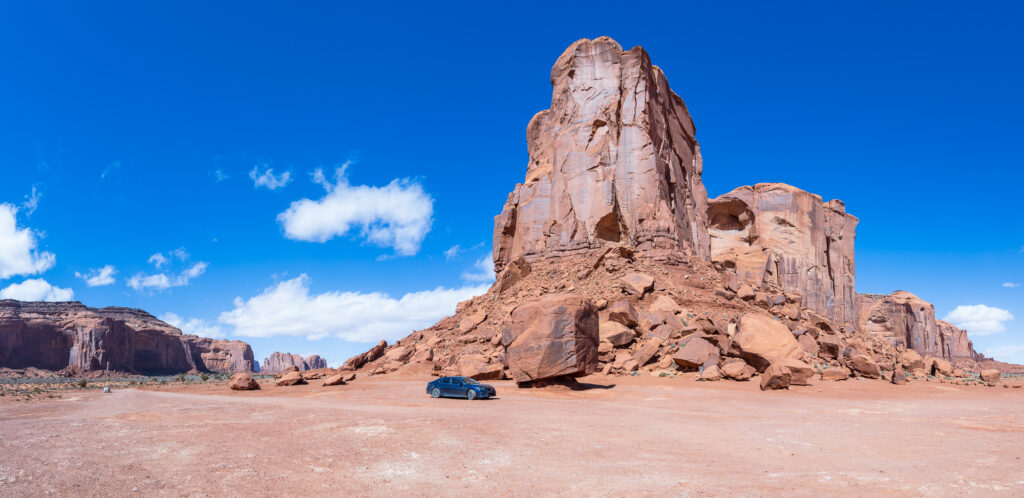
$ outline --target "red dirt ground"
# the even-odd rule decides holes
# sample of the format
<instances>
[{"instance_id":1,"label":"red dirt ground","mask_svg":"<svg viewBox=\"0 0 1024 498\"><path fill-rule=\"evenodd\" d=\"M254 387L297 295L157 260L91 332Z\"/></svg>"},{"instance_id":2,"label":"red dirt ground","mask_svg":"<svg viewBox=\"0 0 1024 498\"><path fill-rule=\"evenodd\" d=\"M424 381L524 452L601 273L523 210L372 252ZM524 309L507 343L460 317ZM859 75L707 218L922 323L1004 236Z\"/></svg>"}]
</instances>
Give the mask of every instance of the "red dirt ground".
<instances>
[{"instance_id":1,"label":"red dirt ground","mask_svg":"<svg viewBox=\"0 0 1024 498\"><path fill-rule=\"evenodd\" d=\"M82 391L62 400L0 404L0 496L74 495L305 496L348 495L722 495L726 494L849 495L1024 495L1024 390L925 383L897 387L878 381L853 380L761 393L755 383L696 383L692 378L616 377L595 376L582 380L599 387L578 391L556 388L524 390L505 382L495 382L500 399L476 401L430 398L424 393L426 378L369 378L338 387L265 385L261 392L231 392L224 383L112 392Z\"/></svg>"}]
</instances>

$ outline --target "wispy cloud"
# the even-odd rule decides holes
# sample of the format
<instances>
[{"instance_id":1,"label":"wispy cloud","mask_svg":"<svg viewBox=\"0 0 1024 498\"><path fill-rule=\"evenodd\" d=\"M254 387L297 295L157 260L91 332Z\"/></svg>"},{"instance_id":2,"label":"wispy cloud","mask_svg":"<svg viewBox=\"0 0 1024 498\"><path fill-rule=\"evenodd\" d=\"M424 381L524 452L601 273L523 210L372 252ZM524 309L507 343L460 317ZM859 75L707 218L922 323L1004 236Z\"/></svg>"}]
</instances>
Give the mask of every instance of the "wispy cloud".
<instances>
[{"instance_id":1,"label":"wispy cloud","mask_svg":"<svg viewBox=\"0 0 1024 498\"><path fill-rule=\"evenodd\" d=\"M1014 316L1007 310L980 304L976 305L959 305L942 319L952 323L974 335L982 336L1002 332L1006 329L1005 322L1013 320Z\"/></svg>"},{"instance_id":2,"label":"wispy cloud","mask_svg":"<svg viewBox=\"0 0 1024 498\"><path fill-rule=\"evenodd\" d=\"M115 281L114 275L116 274L116 270L114 266L110 265L106 265L97 269L92 269L85 273L75 272L75 276L85 281L88 286L91 287L103 286L113 284Z\"/></svg>"},{"instance_id":3,"label":"wispy cloud","mask_svg":"<svg viewBox=\"0 0 1024 498\"><path fill-rule=\"evenodd\" d=\"M212 172L212 174L216 182L221 182L226 180L230 178L230 175L223 170L218 168Z\"/></svg>"},{"instance_id":4,"label":"wispy cloud","mask_svg":"<svg viewBox=\"0 0 1024 498\"><path fill-rule=\"evenodd\" d=\"M347 163L335 170L334 183L328 182L322 170L318 168L313 175L313 181L325 187L326 195L318 200L303 199L293 202L287 210L279 214L277 218L285 230L285 236L289 239L321 243L356 230L362 238L375 245L394 248L398 254L407 256L416 254L432 225L433 199L425 193L421 185L409 179L397 179L382 187L359 185L350 185L345 174Z\"/></svg>"},{"instance_id":5,"label":"wispy cloud","mask_svg":"<svg viewBox=\"0 0 1024 498\"><path fill-rule=\"evenodd\" d=\"M137 273L128 279L127 284L130 287L138 291L151 290L163 290L175 287L180 287L189 285L190 281L198 277L204 273L209 265L207 262L197 262L180 273L176 274L167 273L147 274L141 272Z\"/></svg>"},{"instance_id":6,"label":"wispy cloud","mask_svg":"<svg viewBox=\"0 0 1024 498\"><path fill-rule=\"evenodd\" d=\"M291 180L291 171L286 171L278 175L273 174L273 168L266 167L261 173L260 169L260 165L253 167L248 176L253 180L255 187L263 186L270 190L274 190L286 186Z\"/></svg>"},{"instance_id":7,"label":"wispy cloud","mask_svg":"<svg viewBox=\"0 0 1024 498\"><path fill-rule=\"evenodd\" d=\"M493 259L489 254L476 261L473 267L473 271L469 271L465 272L461 275L464 280L478 282L492 282L495 278Z\"/></svg>"},{"instance_id":8,"label":"wispy cloud","mask_svg":"<svg viewBox=\"0 0 1024 498\"><path fill-rule=\"evenodd\" d=\"M998 360L1015 354L1024 351L1024 345L1007 345L986 349L985 352L986 356L994 358Z\"/></svg>"},{"instance_id":9,"label":"wispy cloud","mask_svg":"<svg viewBox=\"0 0 1024 498\"><path fill-rule=\"evenodd\" d=\"M25 198L26 200L22 203L21 207L25 210L25 215L29 216L34 213L38 206L41 195L36 186L33 186L30 194L26 195Z\"/></svg>"},{"instance_id":10,"label":"wispy cloud","mask_svg":"<svg viewBox=\"0 0 1024 498\"><path fill-rule=\"evenodd\" d=\"M220 325L208 322L202 319L185 319L174 313L169 312L159 316L159 319L179 329L184 333L203 337L216 338L223 338L224 334Z\"/></svg>"},{"instance_id":11,"label":"wispy cloud","mask_svg":"<svg viewBox=\"0 0 1024 498\"><path fill-rule=\"evenodd\" d=\"M450 261L457 257L461 250L460 244L457 244L444 251L444 253L446 260Z\"/></svg>"},{"instance_id":12,"label":"wispy cloud","mask_svg":"<svg viewBox=\"0 0 1024 498\"><path fill-rule=\"evenodd\" d=\"M1015 288L1020 287L1021 284L1012 282L1006 282L1002 284L1002 287L1007 288Z\"/></svg>"},{"instance_id":13,"label":"wispy cloud","mask_svg":"<svg viewBox=\"0 0 1024 498\"><path fill-rule=\"evenodd\" d=\"M107 164L100 176L101 181L106 179L111 176L119 170L122 166L122 162L119 160L114 160Z\"/></svg>"}]
</instances>

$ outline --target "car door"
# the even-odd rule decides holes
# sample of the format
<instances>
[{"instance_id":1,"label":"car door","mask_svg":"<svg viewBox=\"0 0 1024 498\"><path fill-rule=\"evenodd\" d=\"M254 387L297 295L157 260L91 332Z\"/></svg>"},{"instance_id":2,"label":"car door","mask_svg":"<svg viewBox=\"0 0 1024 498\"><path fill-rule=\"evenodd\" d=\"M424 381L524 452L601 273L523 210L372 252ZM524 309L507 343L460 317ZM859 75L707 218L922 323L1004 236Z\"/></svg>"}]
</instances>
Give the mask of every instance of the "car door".
<instances>
[{"instance_id":1,"label":"car door","mask_svg":"<svg viewBox=\"0 0 1024 498\"><path fill-rule=\"evenodd\" d=\"M452 393L451 377L444 377L439 380L438 386L440 389L443 396L450 396Z\"/></svg>"},{"instance_id":2,"label":"car door","mask_svg":"<svg viewBox=\"0 0 1024 498\"><path fill-rule=\"evenodd\" d=\"M464 394L465 390L465 383L461 379L455 378L450 378L449 394L455 396L460 396Z\"/></svg>"}]
</instances>

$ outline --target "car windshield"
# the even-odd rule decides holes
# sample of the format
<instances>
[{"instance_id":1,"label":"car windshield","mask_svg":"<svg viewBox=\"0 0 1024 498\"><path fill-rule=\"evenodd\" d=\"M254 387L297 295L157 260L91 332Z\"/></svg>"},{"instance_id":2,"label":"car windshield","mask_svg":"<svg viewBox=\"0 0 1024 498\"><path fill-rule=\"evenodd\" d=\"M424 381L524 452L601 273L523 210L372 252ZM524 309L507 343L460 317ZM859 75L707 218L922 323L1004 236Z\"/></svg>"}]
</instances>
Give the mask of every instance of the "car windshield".
<instances>
[{"instance_id":1,"label":"car windshield","mask_svg":"<svg viewBox=\"0 0 1024 498\"><path fill-rule=\"evenodd\" d=\"M471 385L479 385L479 382L471 378L469 378L463 378L463 380L467 383Z\"/></svg>"}]
</instances>

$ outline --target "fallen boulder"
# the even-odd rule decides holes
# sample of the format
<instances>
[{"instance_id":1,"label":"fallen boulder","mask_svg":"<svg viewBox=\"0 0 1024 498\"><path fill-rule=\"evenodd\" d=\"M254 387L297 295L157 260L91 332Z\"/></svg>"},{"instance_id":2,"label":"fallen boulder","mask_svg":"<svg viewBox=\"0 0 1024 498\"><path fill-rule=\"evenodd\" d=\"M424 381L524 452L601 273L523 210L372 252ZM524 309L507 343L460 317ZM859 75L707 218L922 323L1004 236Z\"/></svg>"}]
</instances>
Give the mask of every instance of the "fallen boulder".
<instances>
[{"instance_id":1,"label":"fallen boulder","mask_svg":"<svg viewBox=\"0 0 1024 498\"><path fill-rule=\"evenodd\" d=\"M814 369L809 365L802 361L795 359L788 359L783 362L783 366L787 368L791 373L790 380L790 385L810 385L810 381L815 373Z\"/></svg>"},{"instance_id":2,"label":"fallen boulder","mask_svg":"<svg viewBox=\"0 0 1024 498\"><path fill-rule=\"evenodd\" d=\"M295 371L291 372L288 372L274 383L278 386L289 386L305 384L307 383L305 379L302 376L300 372Z\"/></svg>"},{"instance_id":3,"label":"fallen boulder","mask_svg":"<svg viewBox=\"0 0 1024 498\"><path fill-rule=\"evenodd\" d=\"M787 367L775 364L770 366L762 373L760 385L761 390L772 390L785 389L790 385L791 377L791 373Z\"/></svg>"},{"instance_id":4,"label":"fallen boulder","mask_svg":"<svg viewBox=\"0 0 1024 498\"><path fill-rule=\"evenodd\" d=\"M832 367L821 370L820 377L822 381L840 381L849 379L851 375L851 371L845 367L840 366L836 367Z\"/></svg>"},{"instance_id":5,"label":"fallen boulder","mask_svg":"<svg viewBox=\"0 0 1024 498\"><path fill-rule=\"evenodd\" d=\"M630 302L625 300L619 300L612 303L608 309L608 321L619 323L628 328L635 328L638 324L638 315L636 310Z\"/></svg>"},{"instance_id":6,"label":"fallen boulder","mask_svg":"<svg viewBox=\"0 0 1024 498\"><path fill-rule=\"evenodd\" d=\"M924 369L924 361L919 353L911 349L907 349L899 354L898 359L899 363L905 370L912 371L920 369Z\"/></svg>"},{"instance_id":7,"label":"fallen boulder","mask_svg":"<svg viewBox=\"0 0 1024 498\"><path fill-rule=\"evenodd\" d=\"M260 390L259 383L250 375L246 373L237 373L232 375L229 381L230 390Z\"/></svg>"},{"instance_id":8,"label":"fallen boulder","mask_svg":"<svg viewBox=\"0 0 1024 498\"><path fill-rule=\"evenodd\" d=\"M522 383L563 376L579 376L594 373L598 359L599 327L597 309L589 299L574 295L552 295L522 305L513 310L509 320L503 328L501 344L505 347L505 354L510 375L518 383Z\"/></svg>"},{"instance_id":9,"label":"fallen boulder","mask_svg":"<svg viewBox=\"0 0 1024 498\"><path fill-rule=\"evenodd\" d=\"M881 373L877 364L870 358L864 355L857 354L851 357L847 363L849 367L854 373L867 378L877 379L881 377Z\"/></svg>"},{"instance_id":10,"label":"fallen boulder","mask_svg":"<svg viewBox=\"0 0 1024 498\"><path fill-rule=\"evenodd\" d=\"M717 364L719 360L719 349L707 340L698 337L697 336L680 343L679 348L673 356L673 361L679 366L685 368L696 368L702 366L706 367Z\"/></svg>"},{"instance_id":11,"label":"fallen boulder","mask_svg":"<svg viewBox=\"0 0 1024 498\"><path fill-rule=\"evenodd\" d=\"M759 371L764 371L773 363L781 363L788 359L798 359L802 358L803 350L787 327L771 316L750 313L745 315L740 319L738 330L733 339L732 345L743 359Z\"/></svg>"},{"instance_id":12,"label":"fallen boulder","mask_svg":"<svg viewBox=\"0 0 1024 498\"><path fill-rule=\"evenodd\" d=\"M599 323L599 337L600 341L606 341L617 347L626 346L635 339L636 335L633 330L618 322L607 321Z\"/></svg>"},{"instance_id":13,"label":"fallen boulder","mask_svg":"<svg viewBox=\"0 0 1024 498\"><path fill-rule=\"evenodd\" d=\"M345 379L344 381L345 374L339 373L328 377L323 381L322 386L331 386L342 385L346 384Z\"/></svg>"},{"instance_id":14,"label":"fallen boulder","mask_svg":"<svg viewBox=\"0 0 1024 498\"><path fill-rule=\"evenodd\" d=\"M727 378L740 381L749 380L756 372L756 370L745 362L737 359L735 360L724 364L721 368L722 375Z\"/></svg>"},{"instance_id":15,"label":"fallen boulder","mask_svg":"<svg viewBox=\"0 0 1024 498\"><path fill-rule=\"evenodd\" d=\"M980 371L980 379L987 383L995 383L1000 381L1001 377L1000 371L995 369L986 369Z\"/></svg>"},{"instance_id":16,"label":"fallen boulder","mask_svg":"<svg viewBox=\"0 0 1024 498\"><path fill-rule=\"evenodd\" d=\"M701 375L701 380L706 381L717 381L722 379L722 375L718 366L719 365L712 365L705 367Z\"/></svg>"},{"instance_id":17,"label":"fallen boulder","mask_svg":"<svg viewBox=\"0 0 1024 498\"><path fill-rule=\"evenodd\" d=\"M654 282L654 278L649 275L641 273L631 273L622 278L622 284L623 290L630 294L641 297L646 293L653 289Z\"/></svg>"}]
</instances>

